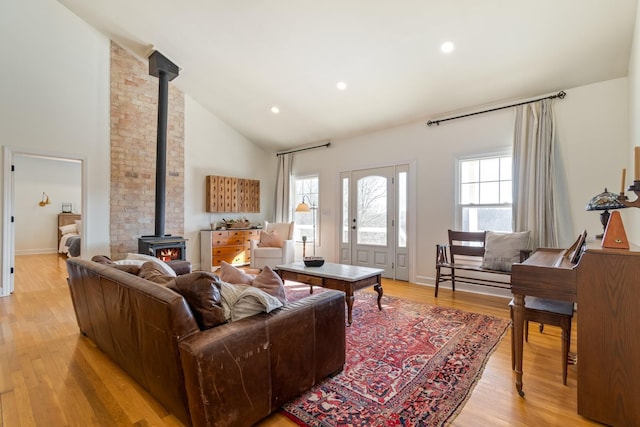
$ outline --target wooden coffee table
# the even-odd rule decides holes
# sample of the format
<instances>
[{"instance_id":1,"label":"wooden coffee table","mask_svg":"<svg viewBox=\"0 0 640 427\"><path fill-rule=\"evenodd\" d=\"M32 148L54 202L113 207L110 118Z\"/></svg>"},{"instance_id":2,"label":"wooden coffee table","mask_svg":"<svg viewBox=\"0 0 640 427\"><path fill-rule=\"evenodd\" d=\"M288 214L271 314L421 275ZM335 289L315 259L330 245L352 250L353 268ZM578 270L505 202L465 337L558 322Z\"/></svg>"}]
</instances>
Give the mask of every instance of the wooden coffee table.
<instances>
[{"instance_id":1,"label":"wooden coffee table","mask_svg":"<svg viewBox=\"0 0 640 427\"><path fill-rule=\"evenodd\" d=\"M308 267L302 262L295 262L275 267L277 272L283 280L290 280L310 285L310 292L313 293L313 286L318 286L331 289L339 290L345 292L345 300L347 307L347 321L350 326L352 322L352 311L354 299L354 292L367 287L372 286L378 294L377 302L379 310L382 310L381 303L381 299L383 295L381 280L382 269L373 268L331 263L326 263L322 266L318 267Z\"/></svg>"}]
</instances>

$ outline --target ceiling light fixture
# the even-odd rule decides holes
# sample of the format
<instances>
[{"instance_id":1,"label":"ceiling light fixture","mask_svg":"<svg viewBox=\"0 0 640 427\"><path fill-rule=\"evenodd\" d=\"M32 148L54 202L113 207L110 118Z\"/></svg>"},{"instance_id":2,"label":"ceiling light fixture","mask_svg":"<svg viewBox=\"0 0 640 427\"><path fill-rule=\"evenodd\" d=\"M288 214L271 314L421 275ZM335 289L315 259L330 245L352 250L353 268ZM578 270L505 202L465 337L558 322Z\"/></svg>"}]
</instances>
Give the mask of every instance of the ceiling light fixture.
<instances>
[{"instance_id":1,"label":"ceiling light fixture","mask_svg":"<svg viewBox=\"0 0 640 427\"><path fill-rule=\"evenodd\" d=\"M336 85L337 89L343 91L347 89L347 84L343 81L339 81Z\"/></svg>"},{"instance_id":2,"label":"ceiling light fixture","mask_svg":"<svg viewBox=\"0 0 640 427\"><path fill-rule=\"evenodd\" d=\"M447 42L442 43L440 47L441 51L446 54L453 52L455 50L455 46L454 43L450 41L445 41Z\"/></svg>"},{"instance_id":3,"label":"ceiling light fixture","mask_svg":"<svg viewBox=\"0 0 640 427\"><path fill-rule=\"evenodd\" d=\"M280 109L276 106L272 106L271 108L271 112L274 114L278 114L280 113Z\"/></svg>"}]
</instances>

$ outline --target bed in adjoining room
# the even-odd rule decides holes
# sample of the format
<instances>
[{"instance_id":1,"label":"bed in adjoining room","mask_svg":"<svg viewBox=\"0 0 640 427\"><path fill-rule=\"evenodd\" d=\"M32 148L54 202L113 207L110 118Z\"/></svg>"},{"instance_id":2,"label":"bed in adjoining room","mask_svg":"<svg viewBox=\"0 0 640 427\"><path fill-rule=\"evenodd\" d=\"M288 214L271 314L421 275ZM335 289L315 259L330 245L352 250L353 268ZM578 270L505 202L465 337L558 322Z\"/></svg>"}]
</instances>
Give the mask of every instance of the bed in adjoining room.
<instances>
[{"instance_id":1,"label":"bed in adjoining room","mask_svg":"<svg viewBox=\"0 0 640 427\"><path fill-rule=\"evenodd\" d=\"M82 228L82 222L80 214L62 213L58 215L58 252L69 257L75 257L80 256Z\"/></svg>"}]
</instances>

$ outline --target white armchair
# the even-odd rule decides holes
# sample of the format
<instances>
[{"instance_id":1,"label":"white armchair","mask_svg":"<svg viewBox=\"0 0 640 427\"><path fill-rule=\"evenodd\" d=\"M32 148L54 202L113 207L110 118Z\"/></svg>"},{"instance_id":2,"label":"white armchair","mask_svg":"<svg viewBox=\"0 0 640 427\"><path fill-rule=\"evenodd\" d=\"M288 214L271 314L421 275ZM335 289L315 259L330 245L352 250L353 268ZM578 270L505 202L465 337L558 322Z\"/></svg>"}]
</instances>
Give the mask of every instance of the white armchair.
<instances>
[{"instance_id":1,"label":"white armchair","mask_svg":"<svg viewBox=\"0 0 640 427\"><path fill-rule=\"evenodd\" d=\"M282 247L259 247L259 240L251 240L250 245L250 268L261 269L267 265L272 268L278 265L290 263L294 262L295 252L295 245L293 240L294 222L286 223L270 223L265 221L263 230L270 233L275 231L282 240Z\"/></svg>"}]
</instances>

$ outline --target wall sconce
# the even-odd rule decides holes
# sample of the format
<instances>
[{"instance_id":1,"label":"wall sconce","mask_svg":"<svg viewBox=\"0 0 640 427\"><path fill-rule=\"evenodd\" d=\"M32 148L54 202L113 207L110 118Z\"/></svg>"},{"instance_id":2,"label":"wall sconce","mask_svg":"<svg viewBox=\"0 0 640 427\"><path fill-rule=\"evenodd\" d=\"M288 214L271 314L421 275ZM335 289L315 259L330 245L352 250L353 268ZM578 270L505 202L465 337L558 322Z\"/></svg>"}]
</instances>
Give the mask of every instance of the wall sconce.
<instances>
[{"instance_id":1,"label":"wall sconce","mask_svg":"<svg viewBox=\"0 0 640 427\"><path fill-rule=\"evenodd\" d=\"M48 196L45 192L43 192L41 201L37 204L39 204L39 206L43 207L49 204L51 204L51 202Z\"/></svg>"}]
</instances>

